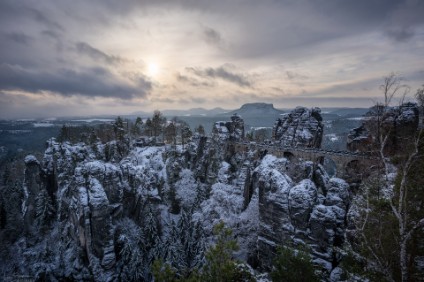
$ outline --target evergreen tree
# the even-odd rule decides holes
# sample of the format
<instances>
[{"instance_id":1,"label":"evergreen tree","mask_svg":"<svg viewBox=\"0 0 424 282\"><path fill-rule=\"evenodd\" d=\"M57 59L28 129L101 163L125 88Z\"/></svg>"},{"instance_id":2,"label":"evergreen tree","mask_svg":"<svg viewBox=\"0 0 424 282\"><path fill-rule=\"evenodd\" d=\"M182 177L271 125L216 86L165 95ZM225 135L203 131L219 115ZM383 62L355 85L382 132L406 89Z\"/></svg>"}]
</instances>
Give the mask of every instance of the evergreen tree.
<instances>
[{"instance_id":1,"label":"evergreen tree","mask_svg":"<svg viewBox=\"0 0 424 282\"><path fill-rule=\"evenodd\" d=\"M62 142L69 141L70 139L70 131L68 127L64 124L61 128L58 136L57 139L58 142Z\"/></svg>"},{"instance_id":2,"label":"evergreen tree","mask_svg":"<svg viewBox=\"0 0 424 282\"><path fill-rule=\"evenodd\" d=\"M232 229L226 228L223 222L222 222L214 226L213 232L216 237L216 241L215 245L208 250L206 254L206 263L203 269L202 277L203 281L220 282L233 281L237 281L237 278L240 274L237 268L236 262L232 257L232 253L238 250L237 242L233 239L232 234Z\"/></svg>"},{"instance_id":3,"label":"evergreen tree","mask_svg":"<svg viewBox=\"0 0 424 282\"><path fill-rule=\"evenodd\" d=\"M155 110L151 121L152 125L153 135L155 137L159 136L163 131L166 123L166 119L160 111L156 110Z\"/></svg>"},{"instance_id":4,"label":"evergreen tree","mask_svg":"<svg viewBox=\"0 0 424 282\"><path fill-rule=\"evenodd\" d=\"M153 132L153 126L152 121L149 117L146 121L145 125L144 126L144 134L148 136L152 136Z\"/></svg>"},{"instance_id":5,"label":"evergreen tree","mask_svg":"<svg viewBox=\"0 0 424 282\"><path fill-rule=\"evenodd\" d=\"M195 267L191 270L189 274L181 275L181 269L175 266L167 259L167 263L160 260L153 262L152 271L155 281L183 281L187 282L191 281L202 282L216 281L220 282L235 281L254 281L250 274L242 270L238 267L236 262L232 257L232 252L238 249L236 241L232 237L232 231L224 226L224 223L221 222L214 227L214 233L216 237L216 244L210 247L206 254L206 261L202 270L200 271ZM174 228L171 233L179 234L178 229ZM182 227L187 218L177 224ZM197 234L199 229L193 228L192 228L195 232L191 234ZM180 261L179 257L175 255L177 261ZM187 240L186 242L193 241L191 240ZM171 235L174 237L178 235Z\"/></svg>"},{"instance_id":6,"label":"evergreen tree","mask_svg":"<svg viewBox=\"0 0 424 282\"><path fill-rule=\"evenodd\" d=\"M55 213L53 204L46 190L44 190L44 189L40 191L35 200L35 220L37 227L45 231L48 226L53 219L54 213Z\"/></svg>"},{"instance_id":7,"label":"evergreen tree","mask_svg":"<svg viewBox=\"0 0 424 282\"><path fill-rule=\"evenodd\" d=\"M201 136L205 136L205 130L203 126L204 125L197 125L199 126L195 128L195 133L199 134Z\"/></svg>"},{"instance_id":8,"label":"evergreen tree","mask_svg":"<svg viewBox=\"0 0 424 282\"><path fill-rule=\"evenodd\" d=\"M314 272L314 268L312 264L311 259L307 253L301 250L296 250L286 246L278 248L277 256L276 256L271 274L272 281L308 282L320 281Z\"/></svg>"},{"instance_id":9,"label":"evergreen tree","mask_svg":"<svg viewBox=\"0 0 424 282\"><path fill-rule=\"evenodd\" d=\"M124 139L125 132L124 123L123 119L119 116L118 116L115 121L113 125L115 136L115 138L119 141L123 141Z\"/></svg>"},{"instance_id":10,"label":"evergreen tree","mask_svg":"<svg viewBox=\"0 0 424 282\"><path fill-rule=\"evenodd\" d=\"M120 261L119 259L120 265L117 267L121 267L120 278L123 281L140 281L145 275L145 262L143 256L145 252L145 237L142 229L129 219L125 219L117 223L116 234L117 232L117 246L119 251Z\"/></svg>"},{"instance_id":11,"label":"evergreen tree","mask_svg":"<svg viewBox=\"0 0 424 282\"><path fill-rule=\"evenodd\" d=\"M167 244L168 242L168 252L166 257L169 264L176 269L181 273L183 269L186 269L186 266L184 264L184 259L183 240L181 232L182 231L178 229L178 225L173 222L172 221L171 229L169 234Z\"/></svg>"},{"instance_id":12,"label":"evergreen tree","mask_svg":"<svg viewBox=\"0 0 424 282\"><path fill-rule=\"evenodd\" d=\"M180 201L177 197L176 191L174 186L172 186L169 191L168 197L170 202L169 212L173 214L179 214L181 209L181 206Z\"/></svg>"},{"instance_id":13,"label":"evergreen tree","mask_svg":"<svg viewBox=\"0 0 424 282\"><path fill-rule=\"evenodd\" d=\"M152 265L152 274L154 278L154 281L159 282L173 282L182 281L177 277L175 269L172 268L168 263L164 263L162 260L158 259L157 261L156 259Z\"/></svg>"},{"instance_id":14,"label":"evergreen tree","mask_svg":"<svg viewBox=\"0 0 424 282\"><path fill-rule=\"evenodd\" d=\"M166 126L165 130L164 135L165 133L165 139L167 143L175 143L176 140L175 140L177 133L177 129L175 124L176 123L172 121Z\"/></svg>"},{"instance_id":15,"label":"evergreen tree","mask_svg":"<svg viewBox=\"0 0 424 282\"><path fill-rule=\"evenodd\" d=\"M134 136L139 136L141 133L141 127L143 126L143 122L141 118L142 117L137 117L134 123L131 128L131 134Z\"/></svg>"},{"instance_id":16,"label":"evergreen tree","mask_svg":"<svg viewBox=\"0 0 424 282\"><path fill-rule=\"evenodd\" d=\"M184 149L184 145L192 136L192 132L188 124L186 123L182 123L181 126L181 136L183 149Z\"/></svg>"}]
</instances>

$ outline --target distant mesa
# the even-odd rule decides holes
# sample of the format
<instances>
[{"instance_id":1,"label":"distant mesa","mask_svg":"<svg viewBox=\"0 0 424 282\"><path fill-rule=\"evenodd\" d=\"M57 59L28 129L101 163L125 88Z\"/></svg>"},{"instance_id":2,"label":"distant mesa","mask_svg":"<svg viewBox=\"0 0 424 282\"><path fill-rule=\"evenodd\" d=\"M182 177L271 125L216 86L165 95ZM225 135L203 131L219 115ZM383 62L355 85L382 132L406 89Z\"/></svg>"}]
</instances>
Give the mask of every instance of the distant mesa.
<instances>
[{"instance_id":1,"label":"distant mesa","mask_svg":"<svg viewBox=\"0 0 424 282\"><path fill-rule=\"evenodd\" d=\"M279 110L275 108L274 108L273 104L269 103L246 103L248 104L243 104L239 109L225 113L224 115L230 116L236 114L253 116L270 115L275 115L277 116L284 113L284 111Z\"/></svg>"}]
</instances>

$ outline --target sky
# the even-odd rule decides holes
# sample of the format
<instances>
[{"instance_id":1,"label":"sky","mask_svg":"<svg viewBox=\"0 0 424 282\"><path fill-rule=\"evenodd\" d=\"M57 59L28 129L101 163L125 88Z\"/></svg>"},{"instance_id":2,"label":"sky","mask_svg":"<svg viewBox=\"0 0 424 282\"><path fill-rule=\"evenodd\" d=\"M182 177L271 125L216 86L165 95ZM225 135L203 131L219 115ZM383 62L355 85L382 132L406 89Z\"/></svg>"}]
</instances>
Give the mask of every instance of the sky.
<instances>
[{"instance_id":1,"label":"sky","mask_svg":"<svg viewBox=\"0 0 424 282\"><path fill-rule=\"evenodd\" d=\"M394 72L411 87L411 97L424 82L424 1L420 0L215 0L152 0L138 1L134 0L72 1L42 0L38 1L0 0L0 118L24 118L61 116L130 114L139 111L220 107L233 110L245 103L260 102L273 103L276 108L289 108L297 106L346 107L369 107L382 96L380 87L384 77Z\"/></svg>"}]
</instances>

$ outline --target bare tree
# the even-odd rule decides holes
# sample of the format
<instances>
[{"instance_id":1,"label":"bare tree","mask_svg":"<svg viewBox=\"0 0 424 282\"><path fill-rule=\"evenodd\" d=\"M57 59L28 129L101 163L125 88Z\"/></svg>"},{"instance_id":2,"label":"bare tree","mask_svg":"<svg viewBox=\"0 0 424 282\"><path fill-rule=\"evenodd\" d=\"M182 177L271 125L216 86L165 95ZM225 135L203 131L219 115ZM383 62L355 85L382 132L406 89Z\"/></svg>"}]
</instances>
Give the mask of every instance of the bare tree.
<instances>
[{"instance_id":1,"label":"bare tree","mask_svg":"<svg viewBox=\"0 0 424 282\"><path fill-rule=\"evenodd\" d=\"M411 240L416 232L424 227L424 211L412 214L413 198L414 193L420 189L412 180L412 176L417 169L418 162L424 162L422 154L424 142L424 134L422 129L417 129L413 135L402 140L402 151L390 152L387 148L389 139L393 137L394 124L392 118L393 111L390 107L395 95L402 95L401 101L410 88L401 84L399 78L391 73L384 81L380 88L384 96L384 104L376 104L374 116L369 122L375 124L376 131L372 132L376 135L378 156L383 169L383 177L377 176L373 184L369 181L364 182L365 196L362 200L365 202L362 217L356 222L357 232L362 240L362 251L366 256L369 265L379 272L384 274L390 282L399 278L403 281L408 281L410 272L411 259ZM373 199L371 190L376 187L379 195ZM380 191L382 191L382 197L380 200ZM396 166L392 161L396 159ZM393 228L395 223L398 228ZM419 201L418 206L423 204ZM395 173L396 177L392 177Z\"/></svg>"},{"instance_id":2,"label":"bare tree","mask_svg":"<svg viewBox=\"0 0 424 282\"><path fill-rule=\"evenodd\" d=\"M415 97L418 103L421 108L424 108L424 84L421 89L420 87L417 91L416 90Z\"/></svg>"}]
</instances>

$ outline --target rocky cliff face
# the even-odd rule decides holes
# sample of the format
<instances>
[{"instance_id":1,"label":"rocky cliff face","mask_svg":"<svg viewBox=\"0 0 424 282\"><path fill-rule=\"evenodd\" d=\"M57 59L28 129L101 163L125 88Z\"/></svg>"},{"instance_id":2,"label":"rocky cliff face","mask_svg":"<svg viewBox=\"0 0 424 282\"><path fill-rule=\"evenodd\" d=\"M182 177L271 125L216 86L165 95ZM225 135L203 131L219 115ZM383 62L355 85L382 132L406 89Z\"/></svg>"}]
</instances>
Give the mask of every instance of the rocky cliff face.
<instances>
[{"instance_id":1,"label":"rocky cliff face","mask_svg":"<svg viewBox=\"0 0 424 282\"><path fill-rule=\"evenodd\" d=\"M231 121L222 121L216 122L212 130L212 134L215 139L225 140L238 141L243 139L245 134L244 127L244 122L240 115L239 115L235 113L231 117Z\"/></svg>"},{"instance_id":2,"label":"rocky cliff face","mask_svg":"<svg viewBox=\"0 0 424 282\"><path fill-rule=\"evenodd\" d=\"M383 134L389 134L389 138L385 149L388 154L401 151L403 146L405 146L405 140L409 139L416 132L419 122L419 110L417 104L413 103L405 103L400 106L385 108L382 106L375 106L365 115L364 120L361 126L352 130L351 131L348 136L347 148L351 151L372 151L378 149L378 138L379 130L381 130Z\"/></svg>"},{"instance_id":3,"label":"rocky cliff face","mask_svg":"<svg viewBox=\"0 0 424 282\"><path fill-rule=\"evenodd\" d=\"M120 147L115 141L104 144L73 144L50 141L41 164L33 157L27 157L25 183L8 200L24 204L16 210L2 202L2 209L6 211L6 217L15 217L24 222L25 231L16 231L18 235L12 249L18 254L1 266L4 273L15 272L48 280L61 279L112 281L124 280L128 281L151 280L150 266L154 259L161 258L177 268L200 266L206 243L212 239L212 226L222 220L233 229L241 249L236 257L263 270L270 270L277 245L286 244L305 247L327 276L338 263L339 254L334 249L342 244L345 227L344 219L349 203L348 185L342 179L330 178L319 164L264 155L254 151L236 152L220 140L201 138L183 147L134 147L126 154L114 149ZM318 135L320 126L316 110L297 109L293 118L301 131L310 130ZM236 115L232 120L232 133L241 136L242 121ZM301 139L296 132L294 139L306 146L317 144L318 137ZM10 221L0 231L0 235L11 226Z\"/></svg>"},{"instance_id":4,"label":"rocky cliff face","mask_svg":"<svg viewBox=\"0 0 424 282\"><path fill-rule=\"evenodd\" d=\"M281 146L296 147L302 147L319 148L321 145L323 134L323 126L321 114L320 115L321 110L317 108L308 109L303 107L298 107L290 113L284 115L276 121L273 130L273 134L275 141L280 143Z\"/></svg>"},{"instance_id":5,"label":"rocky cliff face","mask_svg":"<svg viewBox=\"0 0 424 282\"><path fill-rule=\"evenodd\" d=\"M329 273L338 264L338 255L334 248L342 245L345 227L344 219L349 206L349 186L345 181L335 178L329 178L322 167L315 167L312 162L302 163L302 169L306 174L302 180L294 182L287 168L291 165L287 159L280 159L267 155L255 170L253 184L259 194L259 213L258 248L259 259L266 270L272 266L272 258L277 246L289 244L310 248L316 264L320 265L325 272ZM315 183L314 179L323 179L324 183Z\"/></svg>"}]
</instances>

